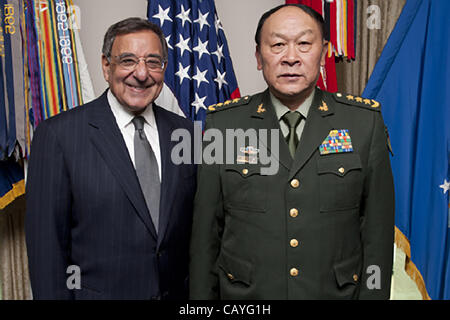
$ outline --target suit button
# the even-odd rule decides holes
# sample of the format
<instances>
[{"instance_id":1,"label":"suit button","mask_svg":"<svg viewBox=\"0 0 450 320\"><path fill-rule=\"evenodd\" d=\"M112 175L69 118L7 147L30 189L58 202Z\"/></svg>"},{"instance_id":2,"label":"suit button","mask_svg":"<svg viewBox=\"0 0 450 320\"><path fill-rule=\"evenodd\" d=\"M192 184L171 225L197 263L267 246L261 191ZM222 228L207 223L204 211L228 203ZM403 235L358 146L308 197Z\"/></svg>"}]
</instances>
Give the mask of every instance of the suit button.
<instances>
[{"instance_id":1,"label":"suit button","mask_svg":"<svg viewBox=\"0 0 450 320\"><path fill-rule=\"evenodd\" d=\"M294 277L298 276L298 269L294 268L290 269L290 274L293 278Z\"/></svg>"},{"instance_id":2,"label":"suit button","mask_svg":"<svg viewBox=\"0 0 450 320\"><path fill-rule=\"evenodd\" d=\"M292 218L296 218L298 215L298 210L294 208L293 207L290 211L290 215Z\"/></svg>"},{"instance_id":3,"label":"suit button","mask_svg":"<svg viewBox=\"0 0 450 320\"><path fill-rule=\"evenodd\" d=\"M290 240L290 246L294 248L298 246L299 242L297 241L299 240L294 239Z\"/></svg>"},{"instance_id":4,"label":"suit button","mask_svg":"<svg viewBox=\"0 0 450 320\"><path fill-rule=\"evenodd\" d=\"M242 173L245 175L249 174L248 173L248 168L247 170L246 168L242 170Z\"/></svg>"},{"instance_id":5,"label":"suit button","mask_svg":"<svg viewBox=\"0 0 450 320\"><path fill-rule=\"evenodd\" d=\"M345 173L345 169L342 167L341 166L338 170L340 174L344 174Z\"/></svg>"},{"instance_id":6,"label":"suit button","mask_svg":"<svg viewBox=\"0 0 450 320\"><path fill-rule=\"evenodd\" d=\"M297 179L293 179L290 183L291 187L294 188L298 188L299 186L299 180Z\"/></svg>"},{"instance_id":7,"label":"suit button","mask_svg":"<svg viewBox=\"0 0 450 320\"><path fill-rule=\"evenodd\" d=\"M234 276L230 273L228 273L227 276L229 280L234 280Z\"/></svg>"},{"instance_id":8,"label":"suit button","mask_svg":"<svg viewBox=\"0 0 450 320\"><path fill-rule=\"evenodd\" d=\"M356 274L353 275L353 279L356 283L358 280L358 275Z\"/></svg>"}]
</instances>

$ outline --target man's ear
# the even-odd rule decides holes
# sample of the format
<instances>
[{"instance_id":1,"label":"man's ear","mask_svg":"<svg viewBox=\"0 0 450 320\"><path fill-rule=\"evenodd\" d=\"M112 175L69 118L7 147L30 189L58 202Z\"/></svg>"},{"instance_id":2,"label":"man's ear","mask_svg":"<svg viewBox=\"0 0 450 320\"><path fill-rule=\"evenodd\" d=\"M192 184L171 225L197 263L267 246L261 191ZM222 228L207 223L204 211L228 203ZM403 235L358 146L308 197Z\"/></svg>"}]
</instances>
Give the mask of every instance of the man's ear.
<instances>
[{"instance_id":1,"label":"man's ear","mask_svg":"<svg viewBox=\"0 0 450 320\"><path fill-rule=\"evenodd\" d=\"M328 50L328 41L324 40L323 45L321 59L320 64L321 66L325 66L326 62L326 58Z\"/></svg>"},{"instance_id":2,"label":"man's ear","mask_svg":"<svg viewBox=\"0 0 450 320\"><path fill-rule=\"evenodd\" d=\"M109 76L110 72L111 64L107 57L103 54L102 55L101 59L102 65L103 75L105 80L108 82L109 82Z\"/></svg>"},{"instance_id":3,"label":"man's ear","mask_svg":"<svg viewBox=\"0 0 450 320\"><path fill-rule=\"evenodd\" d=\"M262 59L259 46L257 45L256 44L255 58L256 56L257 64L257 70L262 70Z\"/></svg>"}]
</instances>

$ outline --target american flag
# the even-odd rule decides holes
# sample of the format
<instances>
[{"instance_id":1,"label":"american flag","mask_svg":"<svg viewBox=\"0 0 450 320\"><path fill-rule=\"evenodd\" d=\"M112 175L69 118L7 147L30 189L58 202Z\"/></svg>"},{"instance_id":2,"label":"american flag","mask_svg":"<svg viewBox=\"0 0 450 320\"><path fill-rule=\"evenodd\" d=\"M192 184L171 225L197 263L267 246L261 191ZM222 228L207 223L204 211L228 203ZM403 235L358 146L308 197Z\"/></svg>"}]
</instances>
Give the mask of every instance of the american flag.
<instances>
[{"instance_id":1,"label":"american flag","mask_svg":"<svg viewBox=\"0 0 450 320\"><path fill-rule=\"evenodd\" d=\"M179 114L181 114L194 121L204 121L207 107L213 104L240 97L237 81L233 69L228 46L222 25L215 8L214 0L149 0L147 16L149 20L162 28L169 48L167 69L165 75L165 86L156 103Z\"/></svg>"}]
</instances>

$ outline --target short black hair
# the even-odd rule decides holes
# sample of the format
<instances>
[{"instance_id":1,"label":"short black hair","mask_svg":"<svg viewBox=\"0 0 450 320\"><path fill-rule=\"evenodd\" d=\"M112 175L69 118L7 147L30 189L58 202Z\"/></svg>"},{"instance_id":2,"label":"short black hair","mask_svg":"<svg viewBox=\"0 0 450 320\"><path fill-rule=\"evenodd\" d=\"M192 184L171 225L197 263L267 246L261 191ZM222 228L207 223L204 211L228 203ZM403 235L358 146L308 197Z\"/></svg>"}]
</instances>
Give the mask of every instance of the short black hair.
<instances>
[{"instance_id":1,"label":"short black hair","mask_svg":"<svg viewBox=\"0 0 450 320\"><path fill-rule=\"evenodd\" d=\"M284 4L276 7L264 13L259 20L255 36L255 41L258 46L260 45L261 34L261 30L266 20L273 14L282 8L292 6L297 7L313 18L318 24L323 38L324 40L328 38L326 32L325 26L325 22L322 16L318 12L311 8L305 5L299 4Z\"/></svg>"},{"instance_id":2,"label":"short black hair","mask_svg":"<svg viewBox=\"0 0 450 320\"><path fill-rule=\"evenodd\" d=\"M105 35L102 49L102 53L108 58L110 57L112 48L115 38L119 35L123 35L137 32L142 31L151 31L155 33L159 38L161 43L162 48L163 60L167 62L168 56L168 48L166 40L163 32L159 26L147 20L141 18L135 17L131 17L118 22L109 27Z\"/></svg>"}]
</instances>

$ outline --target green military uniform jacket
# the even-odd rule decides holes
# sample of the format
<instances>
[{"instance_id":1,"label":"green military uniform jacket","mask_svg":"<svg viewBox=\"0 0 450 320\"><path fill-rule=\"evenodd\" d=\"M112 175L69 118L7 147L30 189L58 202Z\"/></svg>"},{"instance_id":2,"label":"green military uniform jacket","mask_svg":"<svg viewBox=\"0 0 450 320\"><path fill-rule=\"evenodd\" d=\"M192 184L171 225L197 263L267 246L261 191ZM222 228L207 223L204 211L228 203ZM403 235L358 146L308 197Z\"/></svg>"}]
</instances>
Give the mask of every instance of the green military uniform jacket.
<instances>
[{"instance_id":1,"label":"green military uniform jacket","mask_svg":"<svg viewBox=\"0 0 450 320\"><path fill-rule=\"evenodd\" d=\"M194 217L191 241L190 284L190 299L389 299L392 268L394 232L394 191L388 151L390 146L378 102L348 95L328 93L317 88L294 159L290 155L286 141L279 131L279 154L271 153L280 162L276 175L262 175L260 161L249 160L249 153L261 152L264 143L235 151L233 164L203 164L199 167L197 192L194 207ZM280 129L267 89L262 93L212 106L206 118L206 130L213 128L225 134L227 129ZM333 131L346 132L351 141L349 150L330 152L324 143ZM269 135L267 146L271 150Z\"/></svg>"}]
</instances>

